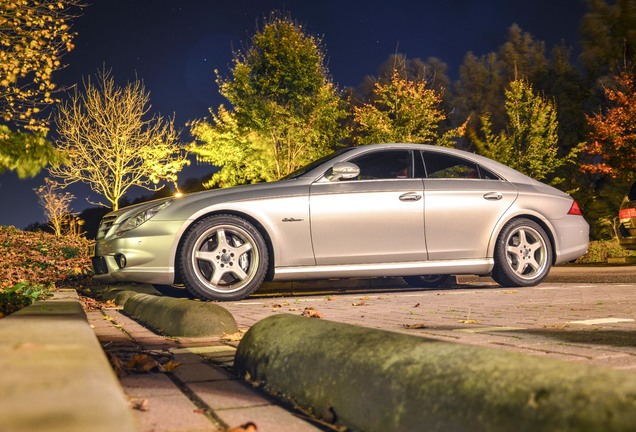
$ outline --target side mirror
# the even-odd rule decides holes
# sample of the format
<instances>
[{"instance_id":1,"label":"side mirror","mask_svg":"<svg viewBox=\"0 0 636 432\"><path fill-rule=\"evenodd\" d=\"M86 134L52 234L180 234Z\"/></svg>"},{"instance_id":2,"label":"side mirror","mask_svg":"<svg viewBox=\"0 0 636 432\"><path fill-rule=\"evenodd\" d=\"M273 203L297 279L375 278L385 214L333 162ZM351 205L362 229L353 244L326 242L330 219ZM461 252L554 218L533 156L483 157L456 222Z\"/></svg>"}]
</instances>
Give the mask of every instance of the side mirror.
<instances>
[{"instance_id":1,"label":"side mirror","mask_svg":"<svg viewBox=\"0 0 636 432\"><path fill-rule=\"evenodd\" d=\"M326 176L329 181L333 182L335 181L351 179L357 177L360 173L360 168L356 165L352 163L346 162L336 162L333 166L328 172Z\"/></svg>"}]
</instances>

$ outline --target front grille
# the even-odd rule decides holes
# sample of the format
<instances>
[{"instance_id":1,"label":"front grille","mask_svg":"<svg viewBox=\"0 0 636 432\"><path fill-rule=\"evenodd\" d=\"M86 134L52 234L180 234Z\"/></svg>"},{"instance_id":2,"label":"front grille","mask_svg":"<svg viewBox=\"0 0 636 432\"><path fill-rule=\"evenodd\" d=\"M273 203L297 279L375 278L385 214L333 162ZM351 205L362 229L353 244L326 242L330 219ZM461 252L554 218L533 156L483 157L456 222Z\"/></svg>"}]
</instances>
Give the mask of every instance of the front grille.
<instances>
[{"instance_id":1,"label":"front grille","mask_svg":"<svg viewBox=\"0 0 636 432\"><path fill-rule=\"evenodd\" d=\"M98 240L104 238L110 229L113 225L117 218L117 216L106 216L101 220L96 239Z\"/></svg>"}]
</instances>

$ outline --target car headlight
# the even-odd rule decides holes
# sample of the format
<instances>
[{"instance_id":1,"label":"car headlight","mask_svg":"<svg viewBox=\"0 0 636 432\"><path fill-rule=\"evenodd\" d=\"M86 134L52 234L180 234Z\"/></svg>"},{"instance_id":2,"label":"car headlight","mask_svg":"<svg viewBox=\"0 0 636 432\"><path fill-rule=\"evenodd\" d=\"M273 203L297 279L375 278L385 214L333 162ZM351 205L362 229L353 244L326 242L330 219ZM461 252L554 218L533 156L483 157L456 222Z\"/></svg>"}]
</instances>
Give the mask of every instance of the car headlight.
<instances>
[{"instance_id":1,"label":"car headlight","mask_svg":"<svg viewBox=\"0 0 636 432\"><path fill-rule=\"evenodd\" d=\"M122 235L122 234L138 227L150 219L154 216L159 212L164 209L171 204L172 200L168 200L149 208L139 211L123 221L120 225L115 232L116 235Z\"/></svg>"}]
</instances>

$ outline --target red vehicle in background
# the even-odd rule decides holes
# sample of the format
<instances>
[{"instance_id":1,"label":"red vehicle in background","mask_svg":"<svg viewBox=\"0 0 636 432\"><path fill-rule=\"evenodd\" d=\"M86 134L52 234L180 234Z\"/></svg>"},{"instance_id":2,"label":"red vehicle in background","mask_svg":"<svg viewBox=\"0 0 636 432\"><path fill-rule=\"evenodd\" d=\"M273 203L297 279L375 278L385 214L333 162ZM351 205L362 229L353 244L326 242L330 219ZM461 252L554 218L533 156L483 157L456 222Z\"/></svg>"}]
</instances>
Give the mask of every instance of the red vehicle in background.
<instances>
[{"instance_id":1,"label":"red vehicle in background","mask_svg":"<svg viewBox=\"0 0 636 432\"><path fill-rule=\"evenodd\" d=\"M617 228L616 230L620 245L627 249L636 250L636 180L630 188L622 201L617 222Z\"/></svg>"}]
</instances>

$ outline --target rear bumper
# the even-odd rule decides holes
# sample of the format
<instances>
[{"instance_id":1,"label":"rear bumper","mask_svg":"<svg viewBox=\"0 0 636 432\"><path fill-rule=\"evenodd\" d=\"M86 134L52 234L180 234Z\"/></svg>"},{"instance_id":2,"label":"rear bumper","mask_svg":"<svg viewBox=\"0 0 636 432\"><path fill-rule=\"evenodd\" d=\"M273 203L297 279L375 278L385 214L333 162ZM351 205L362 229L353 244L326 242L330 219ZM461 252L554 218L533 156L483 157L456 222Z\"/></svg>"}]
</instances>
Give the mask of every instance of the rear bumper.
<instances>
[{"instance_id":1,"label":"rear bumper","mask_svg":"<svg viewBox=\"0 0 636 432\"><path fill-rule=\"evenodd\" d=\"M589 225L582 216L566 216L564 219L559 221L557 226L558 228L556 241L557 245L555 265L573 261L585 254L588 250L589 244Z\"/></svg>"}]
</instances>

